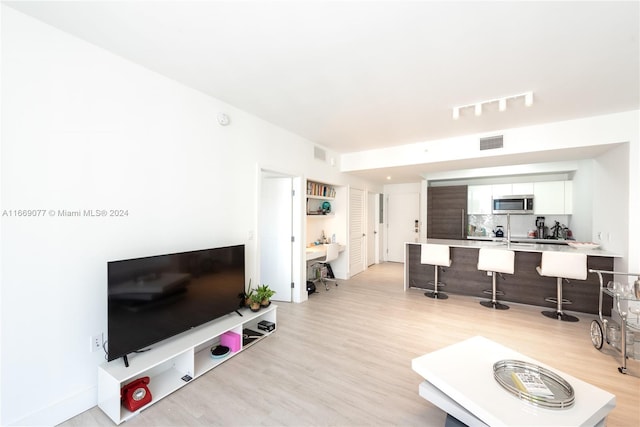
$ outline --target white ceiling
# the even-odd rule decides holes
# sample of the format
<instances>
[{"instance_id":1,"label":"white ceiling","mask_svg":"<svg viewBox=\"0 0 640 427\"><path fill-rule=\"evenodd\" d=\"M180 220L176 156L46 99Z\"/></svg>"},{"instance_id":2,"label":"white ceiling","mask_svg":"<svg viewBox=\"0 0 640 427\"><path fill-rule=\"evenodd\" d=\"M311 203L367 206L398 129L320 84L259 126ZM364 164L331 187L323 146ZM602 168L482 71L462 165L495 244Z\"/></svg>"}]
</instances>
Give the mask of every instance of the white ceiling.
<instances>
[{"instance_id":1,"label":"white ceiling","mask_svg":"<svg viewBox=\"0 0 640 427\"><path fill-rule=\"evenodd\" d=\"M640 2L569 2L285 1L176 1L90 1L4 2L25 13L302 136L333 151L344 153L576 118L640 109ZM534 91L534 105L526 108L521 99L510 102L506 112L497 112L497 105L488 105L485 114L475 118L471 110L463 111L460 120L452 120L452 107L525 92Z\"/></svg>"}]
</instances>

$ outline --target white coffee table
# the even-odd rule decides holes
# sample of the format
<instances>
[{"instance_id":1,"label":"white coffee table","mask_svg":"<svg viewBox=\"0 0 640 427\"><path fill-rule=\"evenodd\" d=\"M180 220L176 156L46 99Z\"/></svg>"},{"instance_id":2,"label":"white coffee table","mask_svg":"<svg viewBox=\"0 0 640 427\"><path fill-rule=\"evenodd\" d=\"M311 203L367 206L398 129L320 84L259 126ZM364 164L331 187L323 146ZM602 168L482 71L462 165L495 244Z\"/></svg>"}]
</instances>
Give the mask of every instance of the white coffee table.
<instances>
[{"instance_id":1,"label":"white coffee table","mask_svg":"<svg viewBox=\"0 0 640 427\"><path fill-rule=\"evenodd\" d=\"M615 406L615 396L607 392L483 337L477 336L461 342L422 356L412 360L412 369L426 379L419 387L419 394L446 412L469 426L604 426L608 414ZM552 409L535 406L508 392L493 378L493 364L499 360L511 359L532 363L555 372L573 387L575 394L575 402L571 407L564 409Z\"/></svg>"}]
</instances>

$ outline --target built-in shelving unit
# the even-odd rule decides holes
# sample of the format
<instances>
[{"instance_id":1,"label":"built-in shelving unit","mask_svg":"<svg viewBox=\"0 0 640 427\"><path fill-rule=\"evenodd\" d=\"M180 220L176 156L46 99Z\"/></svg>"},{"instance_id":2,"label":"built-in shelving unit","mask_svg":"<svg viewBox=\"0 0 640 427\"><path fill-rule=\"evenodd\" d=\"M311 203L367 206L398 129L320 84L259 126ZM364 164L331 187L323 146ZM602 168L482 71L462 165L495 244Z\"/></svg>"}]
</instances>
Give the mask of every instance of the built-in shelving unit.
<instances>
[{"instance_id":1,"label":"built-in shelving unit","mask_svg":"<svg viewBox=\"0 0 640 427\"><path fill-rule=\"evenodd\" d=\"M240 314L232 313L221 318L159 343L147 352L135 354L129 357L129 367L125 366L122 358L105 363L98 368L98 405L116 424L120 424L159 400L186 385L192 380L204 374L235 355L253 345L272 333L259 329L257 324L263 320L276 324L276 305L272 305L257 312L244 308L239 310ZM152 401L134 412L129 411L121 404L120 391L123 386L141 377L150 377L148 386L152 396ZM244 339L238 350L223 358L211 358L211 348L220 344L220 337L226 332L233 332L242 338L245 328L262 334L254 339Z\"/></svg>"},{"instance_id":2,"label":"built-in shelving unit","mask_svg":"<svg viewBox=\"0 0 640 427\"><path fill-rule=\"evenodd\" d=\"M311 181L307 181L307 196L306 213L308 217L324 217L333 215L333 204L336 195L336 191L334 186L322 183Z\"/></svg>"}]
</instances>

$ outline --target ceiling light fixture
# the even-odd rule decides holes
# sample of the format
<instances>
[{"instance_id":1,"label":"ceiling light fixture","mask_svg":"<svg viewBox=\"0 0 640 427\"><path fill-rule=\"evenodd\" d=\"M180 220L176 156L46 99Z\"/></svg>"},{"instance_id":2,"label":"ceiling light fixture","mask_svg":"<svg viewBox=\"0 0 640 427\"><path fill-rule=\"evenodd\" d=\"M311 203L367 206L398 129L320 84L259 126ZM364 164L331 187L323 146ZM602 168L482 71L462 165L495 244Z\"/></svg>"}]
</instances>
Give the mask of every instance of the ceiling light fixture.
<instances>
[{"instance_id":1,"label":"ceiling light fixture","mask_svg":"<svg viewBox=\"0 0 640 427\"><path fill-rule=\"evenodd\" d=\"M525 94L525 105L528 107L532 105L533 103L533 93L531 92L529 92Z\"/></svg>"},{"instance_id":2,"label":"ceiling light fixture","mask_svg":"<svg viewBox=\"0 0 640 427\"><path fill-rule=\"evenodd\" d=\"M453 111L452 116L454 120L458 120L461 114L461 110L473 108L476 116L482 115L483 110L482 106L487 104L496 103L498 104L498 110L503 113L507 108L507 101L519 98L524 98L524 105L528 107L533 104L533 92L527 92L518 94L474 103L453 107Z\"/></svg>"}]
</instances>

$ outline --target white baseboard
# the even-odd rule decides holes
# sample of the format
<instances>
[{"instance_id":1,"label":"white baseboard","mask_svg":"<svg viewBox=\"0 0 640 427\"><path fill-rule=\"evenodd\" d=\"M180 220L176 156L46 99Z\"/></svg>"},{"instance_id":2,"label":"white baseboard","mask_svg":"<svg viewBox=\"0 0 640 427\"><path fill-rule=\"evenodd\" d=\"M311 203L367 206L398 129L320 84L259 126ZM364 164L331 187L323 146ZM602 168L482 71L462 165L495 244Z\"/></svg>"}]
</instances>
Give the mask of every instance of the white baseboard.
<instances>
[{"instance_id":1,"label":"white baseboard","mask_svg":"<svg viewBox=\"0 0 640 427\"><path fill-rule=\"evenodd\" d=\"M19 420L10 423L11 426L55 426L97 405L97 385L67 398L47 407L42 408Z\"/></svg>"}]
</instances>

